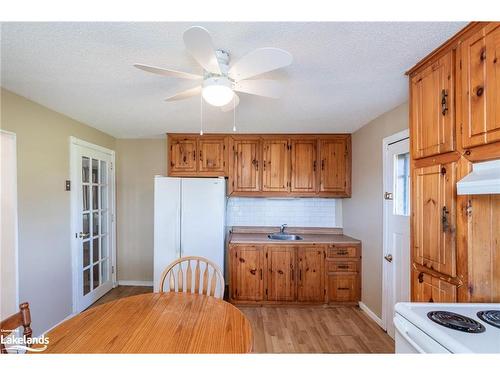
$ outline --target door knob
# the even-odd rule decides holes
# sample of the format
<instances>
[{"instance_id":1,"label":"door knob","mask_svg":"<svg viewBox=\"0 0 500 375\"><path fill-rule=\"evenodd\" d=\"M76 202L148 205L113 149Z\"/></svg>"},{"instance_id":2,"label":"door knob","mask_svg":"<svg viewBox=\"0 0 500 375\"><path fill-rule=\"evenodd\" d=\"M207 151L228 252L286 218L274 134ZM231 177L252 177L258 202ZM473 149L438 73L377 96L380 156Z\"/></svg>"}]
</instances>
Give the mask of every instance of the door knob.
<instances>
[{"instance_id":1,"label":"door knob","mask_svg":"<svg viewBox=\"0 0 500 375\"><path fill-rule=\"evenodd\" d=\"M385 256L384 255L384 259L390 263L392 262L393 258L394 257L390 254L389 254Z\"/></svg>"}]
</instances>

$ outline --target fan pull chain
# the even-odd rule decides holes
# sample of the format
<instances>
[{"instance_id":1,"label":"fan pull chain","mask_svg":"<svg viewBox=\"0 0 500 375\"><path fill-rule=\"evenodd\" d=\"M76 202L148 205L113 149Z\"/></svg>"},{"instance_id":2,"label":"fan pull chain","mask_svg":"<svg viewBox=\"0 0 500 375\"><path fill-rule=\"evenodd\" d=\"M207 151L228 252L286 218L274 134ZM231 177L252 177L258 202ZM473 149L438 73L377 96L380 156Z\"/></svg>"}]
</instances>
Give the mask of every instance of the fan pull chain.
<instances>
[{"instance_id":1,"label":"fan pull chain","mask_svg":"<svg viewBox=\"0 0 500 375\"><path fill-rule=\"evenodd\" d=\"M200 95L200 136L204 135L203 134L203 97L204 96Z\"/></svg>"},{"instance_id":2,"label":"fan pull chain","mask_svg":"<svg viewBox=\"0 0 500 375\"><path fill-rule=\"evenodd\" d=\"M234 97L233 98L233 132L236 132L236 124L235 120L236 114L235 115L236 109L236 101Z\"/></svg>"}]
</instances>

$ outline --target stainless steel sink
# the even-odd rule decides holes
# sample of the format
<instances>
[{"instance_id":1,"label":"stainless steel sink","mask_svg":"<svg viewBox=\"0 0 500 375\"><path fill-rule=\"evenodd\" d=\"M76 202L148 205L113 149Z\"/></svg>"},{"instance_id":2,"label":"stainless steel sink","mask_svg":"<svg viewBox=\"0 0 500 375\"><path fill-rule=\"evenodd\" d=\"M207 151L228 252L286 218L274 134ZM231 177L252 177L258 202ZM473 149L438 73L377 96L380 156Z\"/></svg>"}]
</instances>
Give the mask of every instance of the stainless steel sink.
<instances>
[{"instance_id":1,"label":"stainless steel sink","mask_svg":"<svg viewBox=\"0 0 500 375\"><path fill-rule=\"evenodd\" d=\"M291 234L278 233L268 234L268 238L274 240L294 241L298 240L302 240L303 238L297 235Z\"/></svg>"}]
</instances>

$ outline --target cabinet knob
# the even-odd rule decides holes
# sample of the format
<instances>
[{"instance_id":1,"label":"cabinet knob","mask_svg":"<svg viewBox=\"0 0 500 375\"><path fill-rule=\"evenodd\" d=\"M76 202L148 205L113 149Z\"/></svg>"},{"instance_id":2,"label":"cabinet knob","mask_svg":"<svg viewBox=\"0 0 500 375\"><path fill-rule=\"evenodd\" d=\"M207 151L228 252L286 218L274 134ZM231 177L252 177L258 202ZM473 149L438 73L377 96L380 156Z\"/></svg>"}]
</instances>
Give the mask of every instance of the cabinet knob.
<instances>
[{"instance_id":1,"label":"cabinet knob","mask_svg":"<svg viewBox=\"0 0 500 375\"><path fill-rule=\"evenodd\" d=\"M482 86L478 86L476 90L476 94L479 98L480 97L483 95L484 89Z\"/></svg>"}]
</instances>

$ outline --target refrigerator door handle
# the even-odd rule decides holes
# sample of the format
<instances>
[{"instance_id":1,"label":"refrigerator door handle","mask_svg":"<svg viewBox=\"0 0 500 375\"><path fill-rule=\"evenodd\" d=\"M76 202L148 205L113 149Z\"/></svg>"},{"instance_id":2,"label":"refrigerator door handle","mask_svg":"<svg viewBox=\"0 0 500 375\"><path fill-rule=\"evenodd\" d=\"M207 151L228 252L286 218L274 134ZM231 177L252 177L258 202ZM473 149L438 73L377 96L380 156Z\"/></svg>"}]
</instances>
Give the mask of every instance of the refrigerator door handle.
<instances>
[{"instance_id":1,"label":"refrigerator door handle","mask_svg":"<svg viewBox=\"0 0 500 375\"><path fill-rule=\"evenodd\" d=\"M181 258L182 254L182 228L183 224L182 209L182 181L181 179L180 185L179 196L176 214L177 216L177 228L176 233L177 239L176 237L177 251L177 258Z\"/></svg>"}]
</instances>

